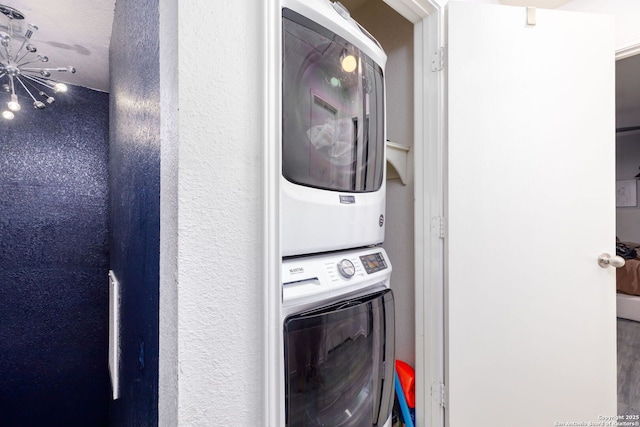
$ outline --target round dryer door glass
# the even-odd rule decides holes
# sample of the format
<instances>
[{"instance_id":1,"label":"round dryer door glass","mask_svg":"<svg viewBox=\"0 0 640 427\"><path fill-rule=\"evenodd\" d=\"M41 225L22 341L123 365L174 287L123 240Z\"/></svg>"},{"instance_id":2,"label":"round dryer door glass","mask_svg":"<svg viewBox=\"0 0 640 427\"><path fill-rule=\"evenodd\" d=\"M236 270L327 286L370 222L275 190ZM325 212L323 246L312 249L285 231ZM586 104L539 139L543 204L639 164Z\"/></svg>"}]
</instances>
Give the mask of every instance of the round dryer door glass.
<instances>
[{"instance_id":1,"label":"round dryer door glass","mask_svg":"<svg viewBox=\"0 0 640 427\"><path fill-rule=\"evenodd\" d=\"M338 191L361 192L373 192L381 188L384 168L384 95L382 68L352 44L327 29L288 9L283 9L283 28L284 47L283 58L283 119L282 136L283 176L291 182L312 187Z\"/></svg>"}]
</instances>

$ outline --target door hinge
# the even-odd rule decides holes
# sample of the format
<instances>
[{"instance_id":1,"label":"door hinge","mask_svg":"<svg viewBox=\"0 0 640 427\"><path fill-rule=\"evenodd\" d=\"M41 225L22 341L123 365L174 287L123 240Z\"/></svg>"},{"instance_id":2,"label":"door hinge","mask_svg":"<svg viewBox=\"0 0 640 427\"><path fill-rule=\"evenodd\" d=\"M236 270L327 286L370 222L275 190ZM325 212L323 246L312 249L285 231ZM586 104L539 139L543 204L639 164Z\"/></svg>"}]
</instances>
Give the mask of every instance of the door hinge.
<instances>
[{"instance_id":1,"label":"door hinge","mask_svg":"<svg viewBox=\"0 0 640 427\"><path fill-rule=\"evenodd\" d=\"M431 227L432 235L439 238L445 238L446 232L446 219L443 217L432 217L431 223Z\"/></svg>"},{"instance_id":2,"label":"door hinge","mask_svg":"<svg viewBox=\"0 0 640 427\"><path fill-rule=\"evenodd\" d=\"M439 404L442 408L446 408L446 389L444 383L434 382L431 387L432 400L435 404Z\"/></svg>"},{"instance_id":3,"label":"door hinge","mask_svg":"<svg viewBox=\"0 0 640 427\"><path fill-rule=\"evenodd\" d=\"M438 50L433 53L432 58L431 70L432 72L436 72L441 71L444 67L444 47L440 47Z\"/></svg>"}]
</instances>

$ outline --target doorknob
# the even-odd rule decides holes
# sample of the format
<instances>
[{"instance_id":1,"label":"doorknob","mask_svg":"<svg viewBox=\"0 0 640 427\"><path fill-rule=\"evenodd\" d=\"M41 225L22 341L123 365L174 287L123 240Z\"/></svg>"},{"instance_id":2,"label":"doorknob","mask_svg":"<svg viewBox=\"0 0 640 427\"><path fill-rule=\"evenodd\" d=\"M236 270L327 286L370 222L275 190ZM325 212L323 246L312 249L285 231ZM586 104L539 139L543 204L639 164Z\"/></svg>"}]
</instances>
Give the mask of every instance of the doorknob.
<instances>
[{"instance_id":1,"label":"doorknob","mask_svg":"<svg viewBox=\"0 0 640 427\"><path fill-rule=\"evenodd\" d=\"M625 261L622 257L618 256L612 256L607 253L602 253L598 258L598 264L603 268L610 266L617 268L619 268L625 265Z\"/></svg>"}]
</instances>

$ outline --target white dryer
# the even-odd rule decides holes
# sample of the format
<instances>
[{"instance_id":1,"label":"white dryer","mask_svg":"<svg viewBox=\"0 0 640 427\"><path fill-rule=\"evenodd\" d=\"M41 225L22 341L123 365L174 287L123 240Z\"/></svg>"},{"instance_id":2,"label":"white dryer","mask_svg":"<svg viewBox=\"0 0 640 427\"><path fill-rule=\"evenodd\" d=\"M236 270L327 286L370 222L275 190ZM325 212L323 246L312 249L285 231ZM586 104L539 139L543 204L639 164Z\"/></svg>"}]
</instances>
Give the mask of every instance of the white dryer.
<instances>
[{"instance_id":1,"label":"white dryer","mask_svg":"<svg viewBox=\"0 0 640 427\"><path fill-rule=\"evenodd\" d=\"M284 259L283 264L283 319L285 376L284 380L286 420L286 427L371 427L390 427L394 392L394 300L389 284L391 265L385 251L379 247L368 248L321 255Z\"/></svg>"},{"instance_id":2,"label":"white dryer","mask_svg":"<svg viewBox=\"0 0 640 427\"><path fill-rule=\"evenodd\" d=\"M284 257L362 247L383 242L385 226L385 149L386 145L384 69L387 58L379 43L349 16L349 12L337 2L333 3L328 0L282 0L283 75L282 84L282 252Z\"/></svg>"}]
</instances>

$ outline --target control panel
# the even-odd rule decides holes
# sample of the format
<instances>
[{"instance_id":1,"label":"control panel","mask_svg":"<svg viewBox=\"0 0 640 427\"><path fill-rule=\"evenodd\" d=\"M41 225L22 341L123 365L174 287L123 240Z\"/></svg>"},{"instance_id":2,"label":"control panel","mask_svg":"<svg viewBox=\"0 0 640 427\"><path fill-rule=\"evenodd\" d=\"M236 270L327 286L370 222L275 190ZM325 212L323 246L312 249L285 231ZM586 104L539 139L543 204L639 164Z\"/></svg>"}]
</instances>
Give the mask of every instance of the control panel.
<instances>
[{"instance_id":1,"label":"control panel","mask_svg":"<svg viewBox=\"0 0 640 427\"><path fill-rule=\"evenodd\" d=\"M328 301L339 296L348 294L367 287L378 286L388 287L392 266L383 247L355 249L347 251L284 259L282 265L283 293L283 307L295 307L299 309L301 305L309 304L309 306L316 304L320 299Z\"/></svg>"},{"instance_id":2,"label":"control panel","mask_svg":"<svg viewBox=\"0 0 640 427\"><path fill-rule=\"evenodd\" d=\"M283 262L282 276L284 285L303 282L310 280L316 280L320 283L342 283L366 280L375 273L390 273L391 266L382 247L373 249L363 249L337 254L330 254L307 257L294 258Z\"/></svg>"},{"instance_id":3,"label":"control panel","mask_svg":"<svg viewBox=\"0 0 640 427\"><path fill-rule=\"evenodd\" d=\"M388 268L384 258L380 252L371 254L363 255L359 257L368 275L382 270Z\"/></svg>"}]
</instances>

